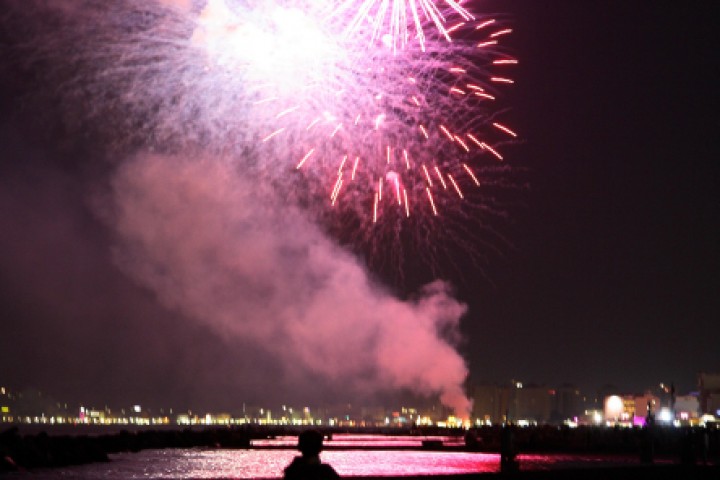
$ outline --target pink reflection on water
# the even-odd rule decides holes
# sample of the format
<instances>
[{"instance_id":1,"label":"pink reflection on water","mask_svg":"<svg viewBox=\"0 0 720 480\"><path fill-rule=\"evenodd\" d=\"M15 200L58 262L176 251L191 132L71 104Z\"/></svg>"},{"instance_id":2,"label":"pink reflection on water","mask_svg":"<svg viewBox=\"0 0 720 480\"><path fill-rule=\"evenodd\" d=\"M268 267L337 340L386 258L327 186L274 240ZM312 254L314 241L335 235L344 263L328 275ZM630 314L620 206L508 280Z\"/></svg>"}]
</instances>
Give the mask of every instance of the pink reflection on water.
<instances>
[{"instance_id":1,"label":"pink reflection on water","mask_svg":"<svg viewBox=\"0 0 720 480\"><path fill-rule=\"evenodd\" d=\"M324 442L326 448L391 448L404 447L402 448L421 447L423 441L427 440L440 441L445 446L460 446L464 445L464 441L463 437L453 436L417 436L367 435L345 434L334 434L331 439ZM281 436L270 439L251 440L254 447L285 447L294 448L297 444L297 436Z\"/></svg>"},{"instance_id":2,"label":"pink reflection on water","mask_svg":"<svg viewBox=\"0 0 720 480\"><path fill-rule=\"evenodd\" d=\"M125 453L112 455L112 462L57 469L33 473L33 480L133 480L162 479L166 480L195 479L277 479L282 477L283 470L298 452L288 449L227 450L203 449L168 449L164 450L145 450L138 453ZM331 465L343 476L370 476L441 475L471 473L490 473L499 471L499 454L414 450L333 450L321 453L322 460ZM518 455L521 470L553 470L571 467L577 468L635 464L639 463L635 457L620 457L553 455Z\"/></svg>"},{"instance_id":3,"label":"pink reflection on water","mask_svg":"<svg viewBox=\"0 0 720 480\"><path fill-rule=\"evenodd\" d=\"M354 451L327 451L322 454L323 461L332 465L342 476L384 476L457 474L475 472L480 473L495 472L499 471L499 455L461 452L419 451L369 451L358 450Z\"/></svg>"}]
</instances>

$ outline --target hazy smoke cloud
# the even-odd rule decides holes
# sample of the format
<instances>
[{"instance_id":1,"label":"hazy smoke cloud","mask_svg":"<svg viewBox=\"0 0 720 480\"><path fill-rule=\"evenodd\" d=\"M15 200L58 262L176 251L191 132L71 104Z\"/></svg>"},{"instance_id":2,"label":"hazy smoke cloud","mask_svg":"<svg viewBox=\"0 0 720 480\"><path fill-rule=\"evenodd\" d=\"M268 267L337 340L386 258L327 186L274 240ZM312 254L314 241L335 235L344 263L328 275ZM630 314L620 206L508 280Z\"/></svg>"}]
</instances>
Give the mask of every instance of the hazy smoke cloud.
<instances>
[{"instance_id":1,"label":"hazy smoke cloud","mask_svg":"<svg viewBox=\"0 0 720 480\"><path fill-rule=\"evenodd\" d=\"M231 163L210 159L143 155L126 162L114 178L112 223L118 234L116 260L123 270L143 285L155 291L162 303L199 321L228 339L253 340L281 361L287 376L315 374L359 392L407 389L423 394L438 393L443 403L454 408L458 414L467 415L470 407L461 386L467 374L466 364L450 343L466 308L448 295L447 286L439 281L427 286L415 301L402 302L371 281L356 259L330 241L295 207L283 204L260 184L241 177Z\"/></svg>"}]
</instances>

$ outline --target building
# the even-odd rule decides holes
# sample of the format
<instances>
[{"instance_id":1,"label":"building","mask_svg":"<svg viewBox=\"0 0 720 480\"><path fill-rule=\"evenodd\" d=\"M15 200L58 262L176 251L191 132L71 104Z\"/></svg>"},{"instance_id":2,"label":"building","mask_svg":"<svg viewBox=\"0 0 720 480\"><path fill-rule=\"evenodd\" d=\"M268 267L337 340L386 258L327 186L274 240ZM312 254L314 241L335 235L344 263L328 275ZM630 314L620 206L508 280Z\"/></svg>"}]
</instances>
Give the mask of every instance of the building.
<instances>
[{"instance_id":1,"label":"building","mask_svg":"<svg viewBox=\"0 0 720 480\"><path fill-rule=\"evenodd\" d=\"M633 396L627 395L623 396L615 395L610 395L605 397L604 402L603 414L607 425L629 425L633 418L635 413L635 400Z\"/></svg>"},{"instance_id":2,"label":"building","mask_svg":"<svg viewBox=\"0 0 720 480\"><path fill-rule=\"evenodd\" d=\"M649 391L642 395L634 397L634 410L632 418L634 425L644 425L649 414L655 416L660 412L661 406L661 402L660 398Z\"/></svg>"},{"instance_id":3,"label":"building","mask_svg":"<svg viewBox=\"0 0 720 480\"><path fill-rule=\"evenodd\" d=\"M720 415L720 373L700 373L698 376L699 398L701 413L715 415Z\"/></svg>"},{"instance_id":4,"label":"building","mask_svg":"<svg viewBox=\"0 0 720 480\"><path fill-rule=\"evenodd\" d=\"M472 417L476 423L487 424L493 424L502 423L509 409L509 399L510 387L497 385L476 385L473 389L472 397L473 401Z\"/></svg>"},{"instance_id":5,"label":"building","mask_svg":"<svg viewBox=\"0 0 720 480\"><path fill-rule=\"evenodd\" d=\"M629 426L633 425L640 426L644 425L649 415L657 416L661 409L661 399L648 390L642 395L610 395L604 398L604 413L606 424L624 425Z\"/></svg>"},{"instance_id":6,"label":"building","mask_svg":"<svg viewBox=\"0 0 720 480\"><path fill-rule=\"evenodd\" d=\"M517 383L514 392L514 397L511 409L512 417L520 422L526 422L529 424L545 424L550 421L552 406L552 402L555 391L544 386L534 385L524 385Z\"/></svg>"},{"instance_id":7,"label":"building","mask_svg":"<svg viewBox=\"0 0 720 480\"><path fill-rule=\"evenodd\" d=\"M561 423L566 420L574 420L584 415L585 411L585 399L579 390L574 386L566 384L556 389L540 385L524 384L520 382L514 382L506 385L488 384L474 386L472 393L473 406L472 417L476 424L496 424L504 422L507 415L510 421L531 424Z\"/></svg>"},{"instance_id":8,"label":"building","mask_svg":"<svg viewBox=\"0 0 720 480\"><path fill-rule=\"evenodd\" d=\"M584 415L586 410L585 399L578 388L572 385L566 384L558 388L550 391L552 402L551 421L555 423L560 423L566 420L573 420L578 419Z\"/></svg>"},{"instance_id":9,"label":"building","mask_svg":"<svg viewBox=\"0 0 720 480\"><path fill-rule=\"evenodd\" d=\"M698 397L695 395L685 395L683 396L677 396L675 399L674 410L675 418L684 421L698 418L700 415L700 403Z\"/></svg>"}]
</instances>

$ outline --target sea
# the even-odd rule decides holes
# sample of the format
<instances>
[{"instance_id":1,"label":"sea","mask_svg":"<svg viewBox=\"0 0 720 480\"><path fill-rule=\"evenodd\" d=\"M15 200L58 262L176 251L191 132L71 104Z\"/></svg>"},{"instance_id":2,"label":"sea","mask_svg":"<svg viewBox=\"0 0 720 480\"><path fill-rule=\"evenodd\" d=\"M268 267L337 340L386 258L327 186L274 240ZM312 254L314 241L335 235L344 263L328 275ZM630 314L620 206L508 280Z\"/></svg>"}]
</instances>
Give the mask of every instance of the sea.
<instances>
[{"instance_id":1,"label":"sea","mask_svg":"<svg viewBox=\"0 0 720 480\"><path fill-rule=\"evenodd\" d=\"M58 480L63 479L96 480L158 479L281 479L283 470L298 453L294 448L296 437L280 437L275 439L260 441L248 449L178 449L144 450L137 453L122 453L110 455L111 462L52 469L44 469L7 474L6 479ZM331 443L332 448L321 453L322 462L331 464L342 477L445 475L499 472L499 454L458 451L413 449L415 441L420 446L421 440L404 437L335 435ZM568 468L638 464L635 458L564 455L518 455L522 470L550 470ZM446 438L431 438L450 446L454 439Z\"/></svg>"}]
</instances>

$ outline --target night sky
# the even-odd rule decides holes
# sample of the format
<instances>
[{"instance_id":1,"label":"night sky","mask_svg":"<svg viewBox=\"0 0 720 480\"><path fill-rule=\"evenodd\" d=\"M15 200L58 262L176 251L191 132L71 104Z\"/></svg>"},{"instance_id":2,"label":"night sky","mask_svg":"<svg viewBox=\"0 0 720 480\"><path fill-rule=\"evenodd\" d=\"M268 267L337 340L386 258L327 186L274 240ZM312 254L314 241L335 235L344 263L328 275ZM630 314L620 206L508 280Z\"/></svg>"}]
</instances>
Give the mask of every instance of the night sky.
<instances>
[{"instance_id":1,"label":"night sky","mask_svg":"<svg viewBox=\"0 0 720 480\"><path fill-rule=\"evenodd\" d=\"M573 383L591 392L608 383L622 392L638 392L662 382L675 382L680 394L694 389L697 372L720 370L717 321L720 310L720 100L720 3L712 0L689 2L650 1L494 0L480 3L482 11L500 12L515 30L508 43L521 61L504 99L511 107L502 119L518 131L522 140L504 149L517 189L507 199L508 220L499 221L496 228L507 239L479 270L446 274L458 299L470 306L460 325L463 336L459 349L468 364L473 382ZM242 401L326 401L341 393L343 381L310 377L290 378L279 359L250 340L232 340L159 303L154 292L134 282L113 260L114 234L99 217L95 199L107 190L113 165L89 161L100 147L80 137L64 138L56 104L34 104L29 78L3 66L0 103L0 384L16 388L36 387L60 398L112 404L138 402L227 409ZM3 33L1 55L13 55Z\"/></svg>"},{"instance_id":2,"label":"night sky","mask_svg":"<svg viewBox=\"0 0 720 480\"><path fill-rule=\"evenodd\" d=\"M529 168L530 185L527 208L514 212L511 239L515 247L493 266L494 289L478 283L477 316L466 326L473 340L470 357L477 376L500 381L508 377L537 382L570 382L589 387L608 383L630 392L673 380L683 392L693 388L697 371L717 371L720 359L716 319L720 304L720 166L720 115L718 29L720 10L718 2L618 1L587 2L530 0L503 2L514 21L516 47L521 61L511 115L525 142L513 149L511 161Z\"/></svg>"}]
</instances>

